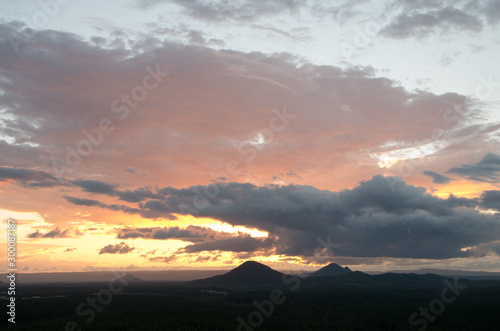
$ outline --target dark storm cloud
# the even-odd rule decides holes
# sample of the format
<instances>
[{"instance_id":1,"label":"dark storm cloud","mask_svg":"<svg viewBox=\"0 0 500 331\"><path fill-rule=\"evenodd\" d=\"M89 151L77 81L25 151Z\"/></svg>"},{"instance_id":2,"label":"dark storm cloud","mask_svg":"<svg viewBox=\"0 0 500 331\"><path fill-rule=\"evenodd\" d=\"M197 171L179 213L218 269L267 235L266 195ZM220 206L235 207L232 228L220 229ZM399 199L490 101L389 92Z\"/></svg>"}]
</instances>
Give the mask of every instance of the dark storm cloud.
<instances>
[{"instance_id":1,"label":"dark storm cloud","mask_svg":"<svg viewBox=\"0 0 500 331\"><path fill-rule=\"evenodd\" d=\"M193 242L212 240L231 237L229 233L215 231L209 228L190 225L184 229L176 226L174 227L139 228L123 228L118 230L117 238L123 239L134 238L156 239L161 240L175 239Z\"/></svg>"},{"instance_id":2,"label":"dark storm cloud","mask_svg":"<svg viewBox=\"0 0 500 331\"><path fill-rule=\"evenodd\" d=\"M19 168L0 166L0 182L5 181L12 180L20 182L23 186L30 187L51 187L56 186L65 185L51 174L45 171L32 169Z\"/></svg>"},{"instance_id":3,"label":"dark storm cloud","mask_svg":"<svg viewBox=\"0 0 500 331\"><path fill-rule=\"evenodd\" d=\"M275 185L261 186L245 183L212 184L181 189L167 187L156 190L157 198L140 203L137 213L144 215L149 213L166 217L174 213L185 213L200 217L208 217L218 219L235 226L240 225L267 231L271 235L266 239L241 236L220 239L218 235L208 236L198 228L179 229L175 227L169 228L122 229L118 233L119 238L150 238L165 239L182 237L189 242L196 237L205 241L188 246L187 251L216 250L247 251L252 249L273 251L277 254L289 255L312 256L328 235L335 246L335 254L340 256L363 257L387 257L440 259L469 256L475 252L461 249L498 239L500 235L500 223L497 216L482 214L475 207L487 208L496 206L497 192L488 191L479 199L458 198L452 195L445 200L428 194L425 188L407 184L402 178L377 176L369 180L360 182L357 187L336 192L320 190L310 186L297 185L279 186Z\"/></svg>"},{"instance_id":4,"label":"dark storm cloud","mask_svg":"<svg viewBox=\"0 0 500 331\"><path fill-rule=\"evenodd\" d=\"M99 194L103 194L111 196L118 196L120 201L121 200L128 202L140 202L148 198L157 198L160 197L156 194L154 194L150 188L139 188L132 191L131 190L121 191L116 189L117 185L111 185L101 181L91 180L85 180L79 179L71 181L72 185L82 188L86 192Z\"/></svg>"},{"instance_id":5,"label":"dark storm cloud","mask_svg":"<svg viewBox=\"0 0 500 331\"><path fill-rule=\"evenodd\" d=\"M496 190L489 190L491 191L486 191L482 193L481 198L481 206L487 209L495 209L499 211L500 211L500 191Z\"/></svg>"},{"instance_id":6,"label":"dark storm cloud","mask_svg":"<svg viewBox=\"0 0 500 331\"><path fill-rule=\"evenodd\" d=\"M77 179L79 180L75 180L71 181L72 184L76 186L80 187L85 191L91 193L102 194L113 195L116 185L112 185L105 183L101 181L91 180L87 180Z\"/></svg>"},{"instance_id":7,"label":"dark storm cloud","mask_svg":"<svg viewBox=\"0 0 500 331\"><path fill-rule=\"evenodd\" d=\"M427 171L423 171L423 174L432 178L433 183L438 184L444 184L448 183L452 181L452 179L446 176L433 171L429 171L425 170Z\"/></svg>"},{"instance_id":8,"label":"dark storm cloud","mask_svg":"<svg viewBox=\"0 0 500 331\"><path fill-rule=\"evenodd\" d=\"M105 205L100 202L96 200L88 199L84 199L68 196L64 195L63 198L64 198L69 202L75 205L82 206L98 206L102 207Z\"/></svg>"},{"instance_id":9,"label":"dark storm cloud","mask_svg":"<svg viewBox=\"0 0 500 331\"><path fill-rule=\"evenodd\" d=\"M128 246L125 242L120 242L122 243L116 244L114 245L110 244L100 249L99 254L126 254L134 250L136 248Z\"/></svg>"},{"instance_id":10,"label":"dark storm cloud","mask_svg":"<svg viewBox=\"0 0 500 331\"><path fill-rule=\"evenodd\" d=\"M63 198L67 200L69 203L80 206L85 206L90 207L95 206L110 210L116 211L120 211L129 214L138 214L146 218L156 218L161 216L159 213L151 211L136 208L132 208L124 205L114 204L107 204L100 202L96 200L78 198L70 196L64 195Z\"/></svg>"},{"instance_id":11,"label":"dark storm cloud","mask_svg":"<svg viewBox=\"0 0 500 331\"><path fill-rule=\"evenodd\" d=\"M205 251L227 251L239 253L242 252L254 252L263 249L268 249L272 247L273 241L271 238L259 239L261 238L255 238L247 235L245 236L237 237L212 241L208 241L200 243L189 245L180 249L181 252L192 253L200 252Z\"/></svg>"},{"instance_id":12,"label":"dark storm cloud","mask_svg":"<svg viewBox=\"0 0 500 331\"><path fill-rule=\"evenodd\" d=\"M449 169L446 173L457 175L471 180L488 183L500 183L500 156L492 153L488 153L482 160L477 163L473 164L465 164Z\"/></svg>"},{"instance_id":13,"label":"dark storm cloud","mask_svg":"<svg viewBox=\"0 0 500 331\"><path fill-rule=\"evenodd\" d=\"M148 198L153 198L151 199L159 198L161 197L157 194L153 193L151 189L152 188L139 188L132 191L129 190L125 191L115 191L114 194L116 194L119 198L121 200L129 202L139 202L143 201Z\"/></svg>"}]
</instances>

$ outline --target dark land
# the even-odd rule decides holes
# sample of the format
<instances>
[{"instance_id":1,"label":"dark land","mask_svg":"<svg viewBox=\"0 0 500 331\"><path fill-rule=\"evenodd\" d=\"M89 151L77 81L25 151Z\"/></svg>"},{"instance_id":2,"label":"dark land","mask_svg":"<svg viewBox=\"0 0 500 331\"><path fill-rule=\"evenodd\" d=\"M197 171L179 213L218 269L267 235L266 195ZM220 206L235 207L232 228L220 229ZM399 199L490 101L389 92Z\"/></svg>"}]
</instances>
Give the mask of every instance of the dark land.
<instances>
[{"instance_id":1,"label":"dark land","mask_svg":"<svg viewBox=\"0 0 500 331\"><path fill-rule=\"evenodd\" d=\"M429 274L414 274L392 273L371 275L343 268L334 264L322 271L304 278L283 274L259 263L249 261L227 273L189 282L171 281L144 281L134 273L118 277L109 272L107 281L30 284L19 284L16 289L16 325L7 322L6 307L8 301L4 301L4 313L0 326L1 330L172 330L375 330L500 330L500 281L492 279L474 280ZM409 317L413 314L412 325Z\"/></svg>"}]
</instances>

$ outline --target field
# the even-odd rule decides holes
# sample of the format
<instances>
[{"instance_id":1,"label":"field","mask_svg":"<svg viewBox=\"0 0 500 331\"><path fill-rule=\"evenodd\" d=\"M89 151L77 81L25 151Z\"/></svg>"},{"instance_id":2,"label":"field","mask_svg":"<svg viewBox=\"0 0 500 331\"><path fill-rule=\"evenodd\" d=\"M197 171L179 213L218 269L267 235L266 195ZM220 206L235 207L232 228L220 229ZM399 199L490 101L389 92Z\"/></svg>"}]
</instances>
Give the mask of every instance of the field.
<instances>
[{"instance_id":1,"label":"field","mask_svg":"<svg viewBox=\"0 0 500 331\"><path fill-rule=\"evenodd\" d=\"M377 288L361 286L321 288L317 286L294 288L288 286L254 289L226 290L219 288L214 293L186 283L158 282L145 282L127 285L122 292L111 296L100 295L98 301L95 294L109 287L106 283L95 283L66 285L54 284L23 286L19 293L16 308L16 325L8 325L4 318L0 329L17 330L135 330L253 330L421 330L424 325L412 326L409 322L409 316L421 307L428 308L431 302L441 297L442 288L435 287L426 289ZM444 310L428 323L427 330L496 330L500 324L500 286L495 284L488 286L469 286L452 302L445 305ZM261 305L261 311L254 304ZM240 325L242 319L246 326Z\"/></svg>"}]
</instances>

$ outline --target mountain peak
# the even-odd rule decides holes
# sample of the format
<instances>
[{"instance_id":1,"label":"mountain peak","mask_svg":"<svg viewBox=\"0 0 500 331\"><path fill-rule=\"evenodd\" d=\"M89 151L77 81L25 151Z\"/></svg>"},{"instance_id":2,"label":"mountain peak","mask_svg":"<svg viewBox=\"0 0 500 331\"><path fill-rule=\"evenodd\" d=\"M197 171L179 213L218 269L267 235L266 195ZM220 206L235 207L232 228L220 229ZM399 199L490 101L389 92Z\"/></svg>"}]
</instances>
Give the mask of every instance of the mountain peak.
<instances>
[{"instance_id":1,"label":"mountain peak","mask_svg":"<svg viewBox=\"0 0 500 331\"><path fill-rule=\"evenodd\" d=\"M254 261L247 261L223 275L216 276L201 280L195 281L197 283L226 284L268 284L281 283L283 274L261 263Z\"/></svg>"},{"instance_id":2,"label":"mountain peak","mask_svg":"<svg viewBox=\"0 0 500 331\"><path fill-rule=\"evenodd\" d=\"M338 276L350 273L353 271L346 266L344 268L337 264L333 262L310 275L313 277L327 277Z\"/></svg>"},{"instance_id":3,"label":"mountain peak","mask_svg":"<svg viewBox=\"0 0 500 331\"><path fill-rule=\"evenodd\" d=\"M231 271L242 269L242 270L253 269L259 269L263 270L272 269L266 265L263 264L255 261L249 260L250 261L246 261Z\"/></svg>"}]
</instances>

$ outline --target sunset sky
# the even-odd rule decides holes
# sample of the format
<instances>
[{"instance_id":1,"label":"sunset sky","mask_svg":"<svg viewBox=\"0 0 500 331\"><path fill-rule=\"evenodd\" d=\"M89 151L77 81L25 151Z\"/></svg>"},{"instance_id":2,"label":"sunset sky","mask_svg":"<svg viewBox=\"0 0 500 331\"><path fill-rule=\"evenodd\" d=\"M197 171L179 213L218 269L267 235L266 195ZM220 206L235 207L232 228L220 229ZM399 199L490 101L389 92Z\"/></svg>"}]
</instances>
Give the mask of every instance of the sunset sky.
<instances>
[{"instance_id":1,"label":"sunset sky","mask_svg":"<svg viewBox=\"0 0 500 331\"><path fill-rule=\"evenodd\" d=\"M6 219L17 219L18 269L27 272L92 271L126 268L132 270L231 268L251 258L281 270L315 269L332 261L357 271L431 268L500 271L500 29L500 0L432 1L425 0L389 1L224 0L32 1L0 1L0 180L1 258L6 261Z\"/></svg>"}]
</instances>

